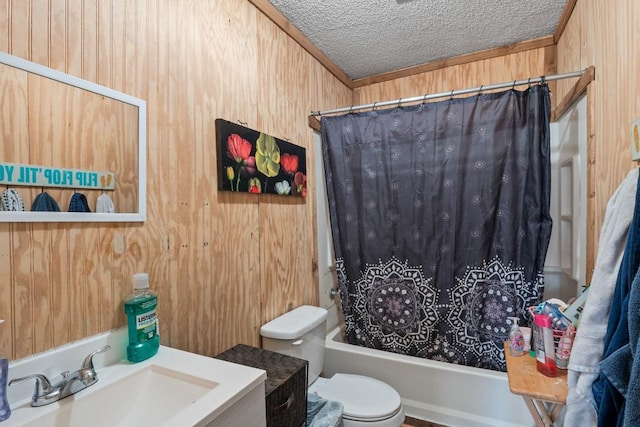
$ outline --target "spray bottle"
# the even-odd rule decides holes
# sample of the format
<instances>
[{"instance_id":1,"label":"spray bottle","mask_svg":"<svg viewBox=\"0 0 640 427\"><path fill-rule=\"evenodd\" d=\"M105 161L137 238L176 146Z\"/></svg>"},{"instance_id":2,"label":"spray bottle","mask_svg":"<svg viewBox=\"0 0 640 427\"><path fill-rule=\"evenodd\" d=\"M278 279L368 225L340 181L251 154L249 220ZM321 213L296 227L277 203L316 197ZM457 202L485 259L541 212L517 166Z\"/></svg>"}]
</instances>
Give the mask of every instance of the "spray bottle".
<instances>
[{"instance_id":1,"label":"spray bottle","mask_svg":"<svg viewBox=\"0 0 640 427\"><path fill-rule=\"evenodd\" d=\"M534 314L534 336L536 352L536 359L537 370L543 374L550 377L557 377L557 367L555 361L555 356L553 334L551 327L551 320L546 314Z\"/></svg>"},{"instance_id":2,"label":"spray bottle","mask_svg":"<svg viewBox=\"0 0 640 427\"><path fill-rule=\"evenodd\" d=\"M7 388L8 366L8 358L5 356L0 354L0 421L3 421L9 418L11 414L11 410L7 398ZM0 320L1 325L5 320Z\"/></svg>"},{"instance_id":3,"label":"spray bottle","mask_svg":"<svg viewBox=\"0 0 640 427\"><path fill-rule=\"evenodd\" d=\"M518 324L518 317L507 317L512 320L512 324L511 329L509 335L509 351L512 356L522 356L524 352L524 338Z\"/></svg>"}]
</instances>

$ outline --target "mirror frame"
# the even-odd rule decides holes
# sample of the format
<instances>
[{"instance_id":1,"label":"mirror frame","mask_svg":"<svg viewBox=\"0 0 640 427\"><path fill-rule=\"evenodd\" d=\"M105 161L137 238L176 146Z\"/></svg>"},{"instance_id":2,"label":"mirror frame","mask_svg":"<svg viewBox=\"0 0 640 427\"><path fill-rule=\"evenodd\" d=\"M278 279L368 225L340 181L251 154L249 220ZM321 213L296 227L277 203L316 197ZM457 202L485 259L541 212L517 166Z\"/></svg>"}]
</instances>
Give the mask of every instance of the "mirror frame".
<instances>
[{"instance_id":1,"label":"mirror frame","mask_svg":"<svg viewBox=\"0 0 640 427\"><path fill-rule=\"evenodd\" d=\"M144 222L146 218L146 114L146 101L91 82L0 51L0 63L32 73L113 99L138 107L138 211L131 213L117 213L41 212L24 211L18 212L0 211L0 222Z\"/></svg>"}]
</instances>

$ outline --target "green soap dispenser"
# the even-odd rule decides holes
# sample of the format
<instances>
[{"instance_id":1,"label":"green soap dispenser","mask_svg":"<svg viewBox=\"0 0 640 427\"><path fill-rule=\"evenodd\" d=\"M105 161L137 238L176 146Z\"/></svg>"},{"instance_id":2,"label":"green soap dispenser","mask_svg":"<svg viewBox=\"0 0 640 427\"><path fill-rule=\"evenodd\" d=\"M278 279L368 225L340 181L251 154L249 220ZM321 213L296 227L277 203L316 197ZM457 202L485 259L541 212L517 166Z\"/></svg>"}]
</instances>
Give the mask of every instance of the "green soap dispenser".
<instances>
[{"instance_id":1,"label":"green soap dispenser","mask_svg":"<svg viewBox=\"0 0 640 427\"><path fill-rule=\"evenodd\" d=\"M124 304L124 310L127 316L129 342L127 348L127 359L132 362L139 362L148 359L157 353L160 342L158 326L158 321L156 313L157 305L157 294L149 289L149 281L147 273L138 273L133 275L133 285L134 293L127 297Z\"/></svg>"}]
</instances>

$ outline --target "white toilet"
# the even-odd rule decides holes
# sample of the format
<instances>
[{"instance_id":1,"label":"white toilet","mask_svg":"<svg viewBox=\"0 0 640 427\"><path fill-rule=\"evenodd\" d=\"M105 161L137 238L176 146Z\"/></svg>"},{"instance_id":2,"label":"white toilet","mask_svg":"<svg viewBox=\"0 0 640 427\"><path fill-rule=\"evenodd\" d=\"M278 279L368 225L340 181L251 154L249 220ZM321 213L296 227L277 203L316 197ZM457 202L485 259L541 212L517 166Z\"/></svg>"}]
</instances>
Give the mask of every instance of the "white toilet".
<instances>
[{"instance_id":1,"label":"white toilet","mask_svg":"<svg viewBox=\"0 0 640 427\"><path fill-rule=\"evenodd\" d=\"M262 326L260 332L263 338L263 348L272 351L303 359L309 361L309 393L315 393L324 399L340 402L344 407L342 421L343 427L400 427L403 423L405 416L400 397L396 390L384 382L365 376L346 374L336 374L329 379L319 378L324 361L327 310L319 307L301 306L273 320Z\"/></svg>"}]
</instances>

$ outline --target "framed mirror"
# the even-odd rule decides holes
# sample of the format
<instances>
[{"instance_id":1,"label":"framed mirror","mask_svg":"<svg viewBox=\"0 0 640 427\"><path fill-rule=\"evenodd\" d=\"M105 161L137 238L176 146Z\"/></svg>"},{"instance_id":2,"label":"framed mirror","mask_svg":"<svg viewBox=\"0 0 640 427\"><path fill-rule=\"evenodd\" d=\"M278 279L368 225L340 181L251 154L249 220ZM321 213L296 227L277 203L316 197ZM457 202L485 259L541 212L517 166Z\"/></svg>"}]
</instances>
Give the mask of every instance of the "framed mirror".
<instances>
[{"instance_id":1,"label":"framed mirror","mask_svg":"<svg viewBox=\"0 0 640 427\"><path fill-rule=\"evenodd\" d=\"M8 54L0 52L0 95L2 99L0 121L0 170L0 193L12 188L24 202L25 211L0 211L0 222L141 222L146 220L146 101ZM49 194L58 204L61 212L30 211L34 200L42 192ZM91 212L68 212L70 200L76 192L84 195ZM113 213L96 213L96 202L101 195L109 196L114 206ZM103 177L108 177L110 185L106 186ZM83 180L81 176L88 176L95 179ZM65 175L70 178L64 182Z\"/></svg>"}]
</instances>

